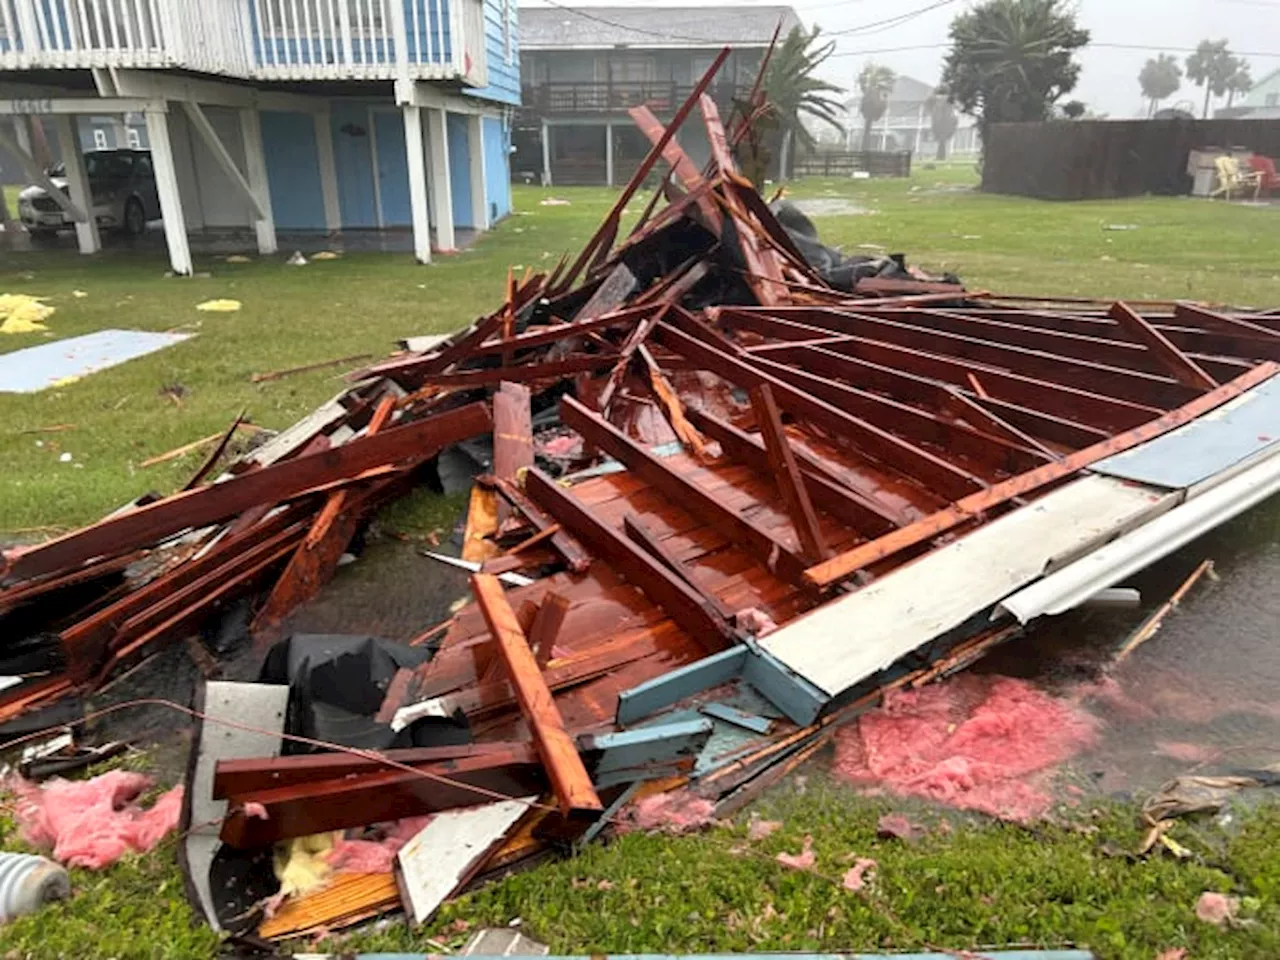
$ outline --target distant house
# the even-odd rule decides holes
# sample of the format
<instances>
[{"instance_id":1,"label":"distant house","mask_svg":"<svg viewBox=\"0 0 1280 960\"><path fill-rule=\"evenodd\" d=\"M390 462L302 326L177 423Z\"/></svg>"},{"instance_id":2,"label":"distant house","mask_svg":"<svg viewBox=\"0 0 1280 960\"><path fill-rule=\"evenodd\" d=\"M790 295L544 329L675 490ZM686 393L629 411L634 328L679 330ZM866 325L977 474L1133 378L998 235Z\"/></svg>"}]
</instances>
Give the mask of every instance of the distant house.
<instances>
[{"instance_id":1,"label":"distant house","mask_svg":"<svg viewBox=\"0 0 1280 960\"><path fill-rule=\"evenodd\" d=\"M645 104L663 121L683 102L725 44L734 48L709 91L726 118L734 97L746 94L757 75L763 54L780 23L782 37L801 22L789 6L727 6L691 8L630 6L592 8L522 7L520 11L522 104L516 122L513 173L517 178L551 184L614 184L627 180L650 147L628 116L628 108ZM700 166L708 157L708 147L699 124L690 124L682 130L679 143Z\"/></svg>"},{"instance_id":2,"label":"distant house","mask_svg":"<svg viewBox=\"0 0 1280 960\"><path fill-rule=\"evenodd\" d=\"M1246 116L1253 119L1280 118L1280 69L1277 69L1260 80L1236 106L1241 110L1233 111L1237 116Z\"/></svg>"},{"instance_id":3,"label":"distant house","mask_svg":"<svg viewBox=\"0 0 1280 960\"><path fill-rule=\"evenodd\" d=\"M931 159L936 155L937 145L932 135L928 102L935 87L904 75L897 75L886 112L873 128L869 145L863 146L863 119L859 109L860 97L856 95L846 101L844 122L847 146L850 150L910 151L920 159ZM949 147L948 154L968 155L979 152L980 146L976 121L970 116L960 114L958 127Z\"/></svg>"},{"instance_id":4,"label":"distant house","mask_svg":"<svg viewBox=\"0 0 1280 960\"><path fill-rule=\"evenodd\" d=\"M481 230L510 211L510 122L519 98L519 38L515 0L0 0L0 147L5 179L40 180L49 154L66 161L70 196L54 190L38 211L42 222L73 219L82 252L94 252L101 244L96 223L86 212L89 185L76 151L137 145L150 149L174 273L191 273L188 231L249 228L264 254L277 249L277 229L335 231L363 228L409 228L418 260L457 246L455 227ZM47 132L48 145L30 142L38 130Z\"/></svg>"}]
</instances>

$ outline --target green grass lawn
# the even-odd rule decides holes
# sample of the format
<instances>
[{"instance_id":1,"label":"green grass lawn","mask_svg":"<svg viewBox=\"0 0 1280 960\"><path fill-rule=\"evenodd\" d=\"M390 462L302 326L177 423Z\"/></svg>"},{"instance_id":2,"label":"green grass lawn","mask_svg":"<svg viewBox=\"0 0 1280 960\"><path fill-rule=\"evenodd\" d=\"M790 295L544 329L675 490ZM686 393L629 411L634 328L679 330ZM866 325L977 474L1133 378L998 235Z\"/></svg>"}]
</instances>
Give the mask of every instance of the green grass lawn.
<instances>
[{"instance_id":1,"label":"green grass lawn","mask_svg":"<svg viewBox=\"0 0 1280 960\"><path fill-rule=\"evenodd\" d=\"M1178 827L1175 835L1195 853L1190 861L1127 859L1137 840L1135 809L1122 806L1060 826L1029 830L983 823L934 834L915 848L873 837L884 804L816 786L799 795L791 785L764 805L788 825L754 853L737 853L743 825L684 839L635 836L494 884L447 908L438 922L415 934L400 926L344 944L353 949L427 947L427 937L457 935L456 921L503 924L517 918L558 951L852 950L1031 942L1084 942L1106 957L1150 960L1162 948L1186 946L1193 958L1280 956L1280 811L1242 812L1228 831L1208 823ZM362 254L291 269L281 256L240 265L198 256L196 279L167 279L164 257L112 251L88 260L71 253L6 254L0 264L0 292L37 294L56 307L48 333L0 337L0 352L109 327L197 332L191 341L71 384L32 395L0 394L0 532L28 537L94 519L149 489L171 491L187 479L200 454L144 470L138 465L148 457L220 430L243 408L258 424L283 428L341 389L336 369L254 385L251 374L364 352L382 354L401 336L451 330L498 303L508 268L548 268L587 239L610 202L610 190L516 188L518 210L473 249L421 268L408 255ZM867 213L816 217L824 239L852 253L875 249L906 252L918 266L958 271L970 286L1014 292L1133 297L1183 297L1245 305L1280 306L1280 210L1174 198L1059 204L977 194L973 168L952 164L899 181L807 181L792 191L796 198L848 202ZM213 935L191 924L170 845L99 874L76 871L76 899L0 930L0 957L204 957L216 950ZM1206 889L1247 897L1251 926L1221 932L1194 919L1193 902ZM847 854L876 857L882 867L871 895L859 897L835 885ZM779 849L796 850L804 833L814 834L824 877L786 871L771 859ZM441 501L420 496L390 516L406 527L437 524ZM212 297L242 300L237 313L199 313L195 305ZM572 201L569 206L540 206L547 194ZM0 847L13 848L11 832L0 824ZM26 432L61 423L73 428L55 433ZM181 406L165 397L180 384Z\"/></svg>"}]
</instances>

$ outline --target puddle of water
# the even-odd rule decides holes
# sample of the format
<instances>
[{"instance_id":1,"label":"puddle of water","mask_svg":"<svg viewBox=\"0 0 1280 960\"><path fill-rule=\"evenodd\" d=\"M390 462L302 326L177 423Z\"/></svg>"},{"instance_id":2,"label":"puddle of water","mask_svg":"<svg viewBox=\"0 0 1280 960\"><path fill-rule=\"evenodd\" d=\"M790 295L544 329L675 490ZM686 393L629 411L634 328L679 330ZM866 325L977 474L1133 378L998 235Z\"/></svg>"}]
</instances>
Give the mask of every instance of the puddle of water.
<instances>
[{"instance_id":1,"label":"puddle of water","mask_svg":"<svg viewBox=\"0 0 1280 960\"><path fill-rule=\"evenodd\" d=\"M845 198L809 198L794 201L796 205L802 212L811 217L820 216L855 215L866 215L869 211L865 208Z\"/></svg>"}]
</instances>

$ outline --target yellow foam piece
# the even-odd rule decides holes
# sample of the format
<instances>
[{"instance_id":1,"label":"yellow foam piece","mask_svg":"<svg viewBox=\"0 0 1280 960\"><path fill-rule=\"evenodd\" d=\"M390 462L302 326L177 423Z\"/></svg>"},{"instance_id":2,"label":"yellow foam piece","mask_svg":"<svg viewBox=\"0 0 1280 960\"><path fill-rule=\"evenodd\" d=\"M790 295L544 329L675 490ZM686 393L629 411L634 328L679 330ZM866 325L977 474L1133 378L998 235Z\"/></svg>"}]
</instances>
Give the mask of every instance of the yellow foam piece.
<instances>
[{"instance_id":1,"label":"yellow foam piece","mask_svg":"<svg viewBox=\"0 0 1280 960\"><path fill-rule=\"evenodd\" d=\"M232 299L215 299L203 302L197 305L196 309L205 312L234 312L240 310L242 305L240 301Z\"/></svg>"},{"instance_id":2,"label":"yellow foam piece","mask_svg":"<svg viewBox=\"0 0 1280 960\"><path fill-rule=\"evenodd\" d=\"M0 334L16 334L47 331L44 321L55 312L55 308L44 303L42 298L21 294L0 294Z\"/></svg>"}]
</instances>

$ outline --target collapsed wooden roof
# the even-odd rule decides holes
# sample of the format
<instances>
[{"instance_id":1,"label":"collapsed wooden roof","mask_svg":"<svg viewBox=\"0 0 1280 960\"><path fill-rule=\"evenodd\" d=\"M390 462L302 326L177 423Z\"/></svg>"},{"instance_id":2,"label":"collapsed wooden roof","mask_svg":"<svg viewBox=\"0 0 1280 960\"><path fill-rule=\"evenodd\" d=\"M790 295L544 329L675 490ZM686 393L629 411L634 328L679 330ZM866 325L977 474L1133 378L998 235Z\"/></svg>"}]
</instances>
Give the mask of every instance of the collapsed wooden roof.
<instances>
[{"instance_id":1,"label":"collapsed wooden roof","mask_svg":"<svg viewBox=\"0 0 1280 960\"><path fill-rule=\"evenodd\" d=\"M450 443L492 433L493 470L477 478L467 545L483 557L476 602L421 636L440 648L431 662L395 677L378 718L465 713L476 740L494 747L470 753L397 754L399 762L495 789L554 789L565 813L599 810L599 748L581 737L633 723L698 691L741 677L775 705L781 718L749 746L704 774L700 787L727 803L808 753L835 721L892 685L935 678L1015 633L1018 624L985 619L995 604L1066 558L1077 557L1181 505L1187 491L1107 472L1105 462L1255 393L1280 370L1280 317L1183 303L1119 303L991 294L933 281L870 279L842 292L824 282L732 159L764 103L757 93L727 132L705 90L715 66L666 128L642 107L632 114L654 146L584 249L549 273L510 277L504 303L460 333L354 372L344 393L210 481L204 468L184 491L118 512L79 532L4 553L0 612L51 602L60 667L0 693L0 718L9 719L100 683L160 644L187 635L231 596L257 591L255 635L269 644L294 608L320 591L355 532L376 508L409 487L419 467ZM223 787L235 805L222 836L241 845L458 805L467 790L424 793L420 777L331 757L280 783L277 766L264 762ZM701 171L681 149L674 134L698 110L713 157ZM623 214L659 160L670 170L636 223L624 231ZM568 449L543 457L532 414L555 410ZM1272 442L1256 432L1211 467L1223 473ZM111 584L70 615L56 600L92 582ZM533 581L496 594L487 576L515 573ZM250 799L270 812L266 820L242 814Z\"/></svg>"}]
</instances>

